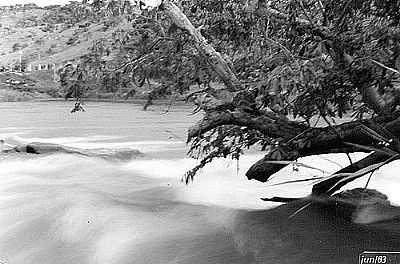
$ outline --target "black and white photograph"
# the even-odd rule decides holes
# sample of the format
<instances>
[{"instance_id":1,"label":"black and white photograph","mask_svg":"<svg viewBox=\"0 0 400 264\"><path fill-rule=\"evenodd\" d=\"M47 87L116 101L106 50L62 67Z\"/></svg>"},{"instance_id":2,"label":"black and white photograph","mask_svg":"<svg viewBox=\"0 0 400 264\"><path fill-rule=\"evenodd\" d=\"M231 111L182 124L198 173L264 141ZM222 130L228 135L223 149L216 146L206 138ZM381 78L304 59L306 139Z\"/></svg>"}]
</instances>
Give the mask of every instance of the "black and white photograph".
<instances>
[{"instance_id":1,"label":"black and white photograph","mask_svg":"<svg viewBox=\"0 0 400 264\"><path fill-rule=\"evenodd\" d=\"M39 0L0 0L0 264L400 264L400 0Z\"/></svg>"}]
</instances>

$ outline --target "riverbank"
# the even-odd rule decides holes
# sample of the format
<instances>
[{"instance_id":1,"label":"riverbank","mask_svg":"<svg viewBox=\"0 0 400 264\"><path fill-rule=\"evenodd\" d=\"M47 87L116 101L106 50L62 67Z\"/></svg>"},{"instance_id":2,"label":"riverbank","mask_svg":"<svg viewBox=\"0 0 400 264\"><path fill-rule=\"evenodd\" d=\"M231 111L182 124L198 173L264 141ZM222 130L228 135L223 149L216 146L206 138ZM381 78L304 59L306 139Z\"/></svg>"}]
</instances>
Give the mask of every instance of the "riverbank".
<instances>
[{"instance_id":1,"label":"riverbank","mask_svg":"<svg viewBox=\"0 0 400 264\"><path fill-rule=\"evenodd\" d=\"M11 72L0 73L0 102L40 101L65 101L62 89L57 82L53 82L51 73L43 73L45 72L30 74ZM151 90L149 87L138 87L136 94L125 100L126 95L126 91L120 91L116 93L95 91L90 92L84 96L84 101L91 102L131 103L144 105L148 103L148 97ZM185 104L184 96L173 96L151 100L151 103L156 105L171 104ZM69 97L68 101L74 101L75 99Z\"/></svg>"},{"instance_id":2,"label":"riverbank","mask_svg":"<svg viewBox=\"0 0 400 264\"><path fill-rule=\"evenodd\" d=\"M0 72L0 102L30 101L36 99L47 99L60 96L60 89L57 83L54 82L52 73L48 72L39 72L30 74L15 72Z\"/></svg>"},{"instance_id":3,"label":"riverbank","mask_svg":"<svg viewBox=\"0 0 400 264\"><path fill-rule=\"evenodd\" d=\"M86 102L94 102L115 103L122 103L135 104L142 105L146 103L148 99L137 98L129 99L125 99L103 98L84 98L85 103ZM76 101L74 99L54 98L35 98L37 99L33 99L30 101L37 102L60 102L67 101L72 102ZM154 105L166 105L171 104L171 100L165 99L157 99L152 101ZM184 105L191 104L183 100L173 100L173 105Z\"/></svg>"},{"instance_id":4,"label":"riverbank","mask_svg":"<svg viewBox=\"0 0 400 264\"><path fill-rule=\"evenodd\" d=\"M0 86L0 102L20 102L25 101L44 102L76 101L72 98L66 99L59 96L54 97L51 94L59 95L58 89L54 88L52 93L48 93L34 88L26 89L9 86ZM138 104L142 105L146 104L148 100L145 95L135 96L129 99L124 99L119 96L115 96L106 94L102 94L98 97L85 97L83 101L90 102L100 102L123 103ZM181 105L187 104L183 97L182 98L172 99L156 99L152 100L152 105L168 105L172 103L176 106L176 104Z\"/></svg>"},{"instance_id":5,"label":"riverbank","mask_svg":"<svg viewBox=\"0 0 400 264\"><path fill-rule=\"evenodd\" d=\"M19 91L12 89L10 89L0 88L0 102L17 102L21 101L42 100L48 100L51 98L49 94L41 93L36 91L32 92L26 91Z\"/></svg>"}]
</instances>

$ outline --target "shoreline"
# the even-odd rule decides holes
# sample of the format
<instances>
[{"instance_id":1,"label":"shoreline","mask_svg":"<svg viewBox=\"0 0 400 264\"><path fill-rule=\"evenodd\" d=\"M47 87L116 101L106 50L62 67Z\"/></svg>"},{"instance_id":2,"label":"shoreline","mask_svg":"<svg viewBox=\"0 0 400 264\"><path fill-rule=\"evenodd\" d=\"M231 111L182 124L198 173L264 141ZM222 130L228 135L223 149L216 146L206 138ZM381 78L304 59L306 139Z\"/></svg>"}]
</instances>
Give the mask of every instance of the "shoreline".
<instances>
[{"instance_id":1,"label":"shoreline","mask_svg":"<svg viewBox=\"0 0 400 264\"><path fill-rule=\"evenodd\" d=\"M143 104L147 102L147 99L139 99L141 98L133 99L119 99L97 98L85 98L84 97L83 102L99 102L118 103L122 103L139 104ZM69 102L73 102L76 100L72 99L56 98L38 98L36 99L28 100L28 102L57 102L64 101ZM167 104L171 103L171 100L165 99L154 99L156 100L152 100L154 106L155 105L160 105ZM183 100L172 100L173 104L190 105L192 104Z\"/></svg>"},{"instance_id":2,"label":"shoreline","mask_svg":"<svg viewBox=\"0 0 400 264\"><path fill-rule=\"evenodd\" d=\"M86 98L82 101L85 102L93 102L116 103L120 103L144 105L147 101L147 99L142 99L138 98L136 99L126 99L128 100L120 99L97 98ZM0 103L27 102L75 102L75 100L74 99L54 98L31 98L33 99L19 100L3 100L5 101L0 100ZM185 100L173 100L171 104L171 100L165 99L157 99L152 101L152 105L169 105L167 104L176 105L185 105L192 106L193 104L189 102L183 101Z\"/></svg>"}]
</instances>

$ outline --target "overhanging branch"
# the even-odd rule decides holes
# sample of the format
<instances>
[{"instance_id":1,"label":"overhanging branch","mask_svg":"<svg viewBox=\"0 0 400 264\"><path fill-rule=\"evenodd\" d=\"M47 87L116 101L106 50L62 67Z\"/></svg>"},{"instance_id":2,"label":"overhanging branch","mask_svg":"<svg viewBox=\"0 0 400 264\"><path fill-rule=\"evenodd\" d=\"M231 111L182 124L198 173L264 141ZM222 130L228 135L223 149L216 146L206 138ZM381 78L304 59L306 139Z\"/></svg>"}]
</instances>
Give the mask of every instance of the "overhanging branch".
<instances>
[{"instance_id":1,"label":"overhanging branch","mask_svg":"<svg viewBox=\"0 0 400 264\"><path fill-rule=\"evenodd\" d=\"M314 128L296 139L296 142L291 142L285 146L283 146L285 151L281 153L280 159L293 161L301 157L313 155L332 153L361 152L365 152L366 150L354 146L350 146L344 142L349 142L364 145L376 144L376 140L364 132L360 127L360 121L346 123L332 127ZM267 161L274 160L272 153L268 152L264 158L257 162L247 171L246 175L249 179L253 179L264 182L272 175L282 169L284 165L267 163ZM381 118L365 120L361 123L369 127L373 127L379 124L396 136L400 135L400 118L395 119L388 117L386 118Z\"/></svg>"},{"instance_id":2,"label":"overhanging branch","mask_svg":"<svg viewBox=\"0 0 400 264\"><path fill-rule=\"evenodd\" d=\"M380 162L383 162L390 158L390 156L380 153L375 152L362 159L357 162L350 165L336 172L335 174L350 173L354 173L358 171L371 165L376 164ZM351 181L345 181L338 183L346 177L346 176L330 178L314 185L312 190L312 194L317 196L324 195L331 195L337 191L346 184Z\"/></svg>"},{"instance_id":3,"label":"overhanging branch","mask_svg":"<svg viewBox=\"0 0 400 264\"><path fill-rule=\"evenodd\" d=\"M207 112L202 120L200 121L194 126L189 129L188 137L188 141L197 136L200 136L209 131L219 126L226 125L244 126L248 128L257 130L263 133L269 137L276 138L290 139L307 129L307 126L295 121L291 121L273 116L263 115L257 116L239 111L215 111Z\"/></svg>"}]
</instances>

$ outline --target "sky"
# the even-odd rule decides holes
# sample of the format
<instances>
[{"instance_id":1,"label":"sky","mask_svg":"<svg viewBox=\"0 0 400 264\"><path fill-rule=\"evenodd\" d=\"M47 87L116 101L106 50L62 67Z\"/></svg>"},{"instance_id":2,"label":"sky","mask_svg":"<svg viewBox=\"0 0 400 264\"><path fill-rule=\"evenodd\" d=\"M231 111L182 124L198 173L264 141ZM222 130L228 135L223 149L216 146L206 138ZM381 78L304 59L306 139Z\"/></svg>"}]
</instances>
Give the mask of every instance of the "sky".
<instances>
[{"instance_id":1,"label":"sky","mask_svg":"<svg viewBox=\"0 0 400 264\"><path fill-rule=\"evenodd\" d=\"M10 5L21 4L31 3L35 3L40 6L50 5L59 4L65 4L69 2L71 0L0 0L0 6Z\"/></svg>"},{"instance_id":2,"label":"sky","mask_svg":"<svg viewBox=\"0 0 400 264\"><path fill-rule=\"evenodd\" d=\"M13 5L18 4L35 3L40 6L52 5L57 4L65 4L69 2L71 0L0 0L0 6ZM156 5L155 3L159 1L157 0L147 0L143 1L150 5Z\"/></svg>"}]
</instances>

